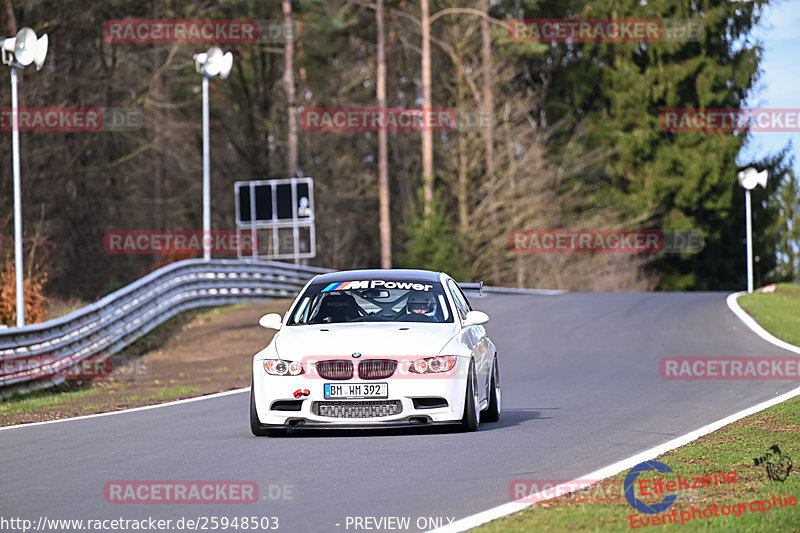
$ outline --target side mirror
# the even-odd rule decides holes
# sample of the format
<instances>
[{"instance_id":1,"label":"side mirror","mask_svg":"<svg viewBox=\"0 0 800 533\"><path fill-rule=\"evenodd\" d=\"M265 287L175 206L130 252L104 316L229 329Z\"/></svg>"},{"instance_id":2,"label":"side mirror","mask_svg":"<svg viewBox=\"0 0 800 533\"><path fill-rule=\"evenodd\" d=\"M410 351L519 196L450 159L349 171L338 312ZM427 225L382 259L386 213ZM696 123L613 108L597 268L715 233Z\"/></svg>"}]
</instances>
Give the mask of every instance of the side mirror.
<instances>
[{"instance_id":1,"label":"side mirror","mask_svg":"<svg viewBox=\"0 0 800 533\"><path fill-rule=\"evenodd\" d=\"M268 329L272 329L279 330L282 325L282 318L280 314L274 313L269 313L261 317L258 322L261 327Z\"/></svg>"},{"instance_id":2,"label":"side mirror","mask_svg":"<svg viewBox=\"0 0 800 533\"><path fill-rule=\"evenodd\" d=\"M484 324L488 322L490 318L486 313L479 311L469 311L462 325L465 327L467 326L480 325Z\"/></svg>"}]
</instances>

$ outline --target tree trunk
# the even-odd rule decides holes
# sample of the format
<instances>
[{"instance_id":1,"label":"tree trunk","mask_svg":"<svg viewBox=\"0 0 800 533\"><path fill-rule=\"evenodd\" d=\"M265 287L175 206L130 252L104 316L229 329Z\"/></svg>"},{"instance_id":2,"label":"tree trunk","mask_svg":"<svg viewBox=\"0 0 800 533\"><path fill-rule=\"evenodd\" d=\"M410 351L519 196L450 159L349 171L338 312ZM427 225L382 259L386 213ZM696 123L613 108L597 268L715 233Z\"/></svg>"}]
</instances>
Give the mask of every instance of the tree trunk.
<instances>
[{"instance_id":1,"label":"tree trunk","mask_svg":"<svg viewBox=\"0 0 800 533\"><path fill-rule=\"evenodd\" d=\"M392 263L391 248L390 195L389 190L388 161L388 132L382 127L378 132L378 166L380 233L381 251L381 268L391 268ZM377 24L377 105L379 109L386 109L386 62L384 28L384 19L383 0L377 0L376 18Z\"/></svg>"},{"instance_id":2,"label":"tree trunk","mask_svg":"<svg viewBox=\"0 0 800 533\"><path fill-rule=\"evenodd\" d=\"M163 108L159 108L164 99L163 94L164 88L161 78L160 69L162 62L161 52L162 44L154 43L152 53L152 75L150 88L153 110L158 118L153 121L153 145L160 148L153 151L151 159L153 184L153 218L156 231L165 229L165 215L163 185L163 154L160 149L164 143ZM153 18L158 21L161 17L159 0L153 0Z\"/></svg>"},{"instance_id":3,"label":"tree trunk","mask_svg":"<svg viewBox=\"0 0 800 533\"><path fill-rule=\"evenodd\" d=\"M8 35L16 35L17 31L16 19L13 8L12 0L5 0L6 13L7 17L7 23Z\"/></svg>"},{"instance_id":4,"label":"tree trunk","mask_svg":"<svg viewBox=\"0 0 800 533\"><path fill-rule=\"evenodd\" d=\"M430 37L429 0L421 0L422 59L423 113L430 111L432 106L431 85L431 58ZM423 127L422 136L423 182L424 203L424 214L427 220L430 213L433 196L433 132L427 125Z\"/></svg>"},{"instance_id":5,"label":"tree trunk","mask_svg":"<svg viewBox=\"0 0 800 533\"><path fill-rule=\"evenodd\" d=\"M390 12L388 31L388 52L386 58L387 84L387 106L398 107L398 85L396 60L398 56L398 35L397 28L399 24L399 17L395 9ZM393 204L396 213L399 211L404 216L409 210L414 200L414 187L404 164L405 162L400 150L393 149L390 154L392 166L395 170L394 175L396 195ZM389 131L390 147L400 146L398 131ZM398 8L402 12L406 7L406 3L401 1Z\"/></svg>"},{"instance_id":6,"label":"tree trunk","mask_svg":"<svg viewBox=\"0 0 800 533\"><path fill-rule=\"evenodd\" d=\"M483 91L482 105L487 125L482 130L485 143L485 178L487 185L487 198L490 204L490 223L496 226L498 221L497 212L497 206L495 194L494 157L494 107L492 87L492 74L491 35L488 20L484 16L480 20L482 43L481 53L482 57ZM500 274L498 262L499 258L491 262L491 274L494 283L500 283ZM489 0L482 0L481 7L488 15L489 5Z\"/></svg>"},{"instance_id":7,"label":"tree trunk","mask_svg":"<svg viewBox=\"0 0 800 533\"><path fill-rule=\"evenodd\" d=\"M285 60L285 65L283 79L284 90L286 94L288 111L288 137L287 172L289 177L297 177L298 144L298 136L296 112L297 107L294 82L293 69L294 41L292 22L292 9L290 0L282 0L282 8L284 20L285 50L284 56Z\"/></svg>"},{"instance_id":8,"label":"tree trunk","mask_svg":"<svg viewBox=\"0 0 800 533\"><path fill-rule=\"evenodd\" d=\"M482 43L483 99L483 110L486 120L486 126L483 130L485 142L486 179L489 183L493 183L494 179L494 107L492 87L492 80L491 69L492 65L491 42L491 35L488 21L484 18L480 19ZM489 4L488 0L484 0L482 8L488 13Z\"/></svg>"}]
</instances>

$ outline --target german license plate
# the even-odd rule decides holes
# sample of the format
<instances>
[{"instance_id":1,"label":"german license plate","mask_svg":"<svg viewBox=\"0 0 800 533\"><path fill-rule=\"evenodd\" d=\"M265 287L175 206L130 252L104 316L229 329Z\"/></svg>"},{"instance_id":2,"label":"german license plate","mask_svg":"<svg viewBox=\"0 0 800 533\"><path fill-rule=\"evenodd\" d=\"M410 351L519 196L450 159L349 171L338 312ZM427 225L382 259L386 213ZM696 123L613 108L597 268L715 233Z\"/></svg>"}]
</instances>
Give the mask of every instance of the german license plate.
<instances>
[{"instance_id":1,"label":"german license plate","mask_svg":"<svg viewBox=\"0 0 800 533\"><path fill-rule=\"evenodd\" d=\"M353 399L376 398L388 398L388 383L357 383L351 384L329 383L324 383L324 399Z\"/></svg>"}]
</instances>

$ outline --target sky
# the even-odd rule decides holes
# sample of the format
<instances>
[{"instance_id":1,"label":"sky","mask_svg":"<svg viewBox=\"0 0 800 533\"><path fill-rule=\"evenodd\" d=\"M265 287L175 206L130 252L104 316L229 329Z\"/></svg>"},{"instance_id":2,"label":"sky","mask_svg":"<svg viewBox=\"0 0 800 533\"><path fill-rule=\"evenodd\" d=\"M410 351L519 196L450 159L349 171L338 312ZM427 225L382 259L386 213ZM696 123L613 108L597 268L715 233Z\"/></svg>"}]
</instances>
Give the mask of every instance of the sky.
<instances>
[{"instance_id":1,"label":"sky","mask_svg":"<svg viewBox=\"0 0 800 533\"><path fill-rule=\"evenodd\" d=\"M762 61L762 77L747 104L748 108L800 108L800 30L800 0L784 0L767 7L761 22L753 32L753 37L763 44L764 50ZM739 155L738 163L743 165L749 162L777 152L792 140L794 155L800 147L800 131L793 132L763 132L751 133L748 143ZM794 165L796 172L800 167L800 156Z\"/></svg>"}]
</instances>

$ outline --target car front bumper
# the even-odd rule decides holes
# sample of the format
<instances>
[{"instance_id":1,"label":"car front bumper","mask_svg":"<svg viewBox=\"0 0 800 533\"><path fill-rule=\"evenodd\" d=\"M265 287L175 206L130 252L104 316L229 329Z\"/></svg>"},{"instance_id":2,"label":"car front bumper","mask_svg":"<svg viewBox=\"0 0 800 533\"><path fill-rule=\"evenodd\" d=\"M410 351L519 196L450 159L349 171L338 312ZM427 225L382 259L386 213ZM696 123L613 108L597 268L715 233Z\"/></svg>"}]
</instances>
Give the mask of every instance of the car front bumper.
<instances>
[{"instance_id":1,"label":"car front bumper","mask_svg":"<svg viewBox=\"0 0 800 533\"><path fill-rule=\"evenodd\" d=\"M265 372L260 361L255 362L253 372L253 390L256 412L262 427L321 427L356 428L450 424L460 421L463 415L469 358L459 356L454 370L447 374L434 374L393 376L385 379L365 380L355 378L347 380L326 380L319 377L293 376L272 376ZM388 397L379 399L324 399L324 383L341 385L358 384L372 384L384 381L388 386ZM308 395L295 398L294 391L307 391ZM399 410L384 408L392 403L399 406ZM355 411L361 416L347 416ZM389 410L394 414L381 414Z\"/></svg>"}]
</instances>

